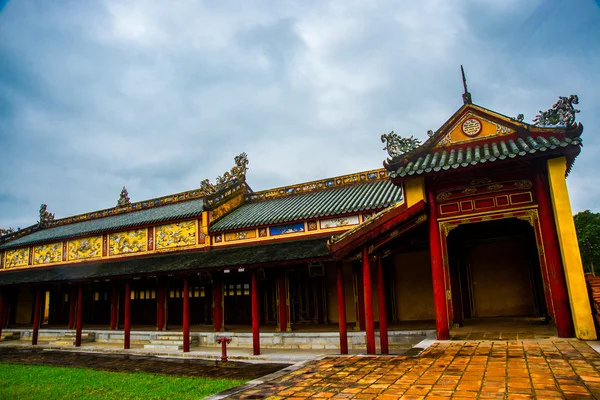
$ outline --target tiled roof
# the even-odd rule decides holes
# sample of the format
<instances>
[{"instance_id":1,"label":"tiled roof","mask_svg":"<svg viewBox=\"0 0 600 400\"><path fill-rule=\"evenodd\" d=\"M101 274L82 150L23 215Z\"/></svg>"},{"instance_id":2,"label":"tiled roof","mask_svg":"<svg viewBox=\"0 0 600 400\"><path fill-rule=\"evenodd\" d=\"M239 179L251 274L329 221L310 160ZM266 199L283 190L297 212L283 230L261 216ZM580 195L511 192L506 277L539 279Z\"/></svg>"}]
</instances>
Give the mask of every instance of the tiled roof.
<instances>
[{"instance_id":1,"label":"tiled roof","mask_svg":"<svg viewBox=\"0 0 600 400\"><path fill-rule=\"evenodd\" d=\"M185 201L168 205L96 219L38 230L32 233L16 239L7 242L0 246L0 249L16 247L57 240L61 240L84 235L100 233L143 225L199 216L202 214L203 206L203 199L194 199L196 200Z\"/></svg>"},{"instance_id":2,"label":"tiled roof","mask_svg":"<svg viewBox=\"0 0 600 400\"><path fill-rule=\"evenodd\" d=\"M131 258L102 262L95 262L78 265L70 265L45 268L32 268L25 270L5 272L0 273L0 286L6 285L38 282L55 282L84 279L93 279L146 274L147 275L198 270L202 269L257 265L268 263L277 263L291 261L306 261L326 258L331 256L326 244L328 238L304 239L277 243L230 247L208 251L199 251Z\"/></svg>"},{"instance_id":3,"label":"tiled roof","mask_svg":"<svg viewBox=\"0 0 600 400\"><path fill-rule=\"evenodd\" d=\"M390 173L391 178L417 175L470 166L488 162L526 156L533 153L550 151L559 148L565 148L571 146L580 146L582 143L580 138L563 137L559 139L553 136L545 138L541 136L535 137L528 136L514 140L501 140L491 143L451 149L450 151L442 149L434 149L427 153L422 153L417 158L410 161L405 165Z\"/></svg>"},{"instance_id":4,"label":"tiled roof","mask_svg":"<svg viewBox=\"0 0 600 400\"><path fill-rule=\"evenodd\" d=\"M384 179L369 182L332 188L282 197L261 201L251 201L238 208L211 225L210 231L215 232L308 219L366 211L378 210L394 204L402 198L402 190L388 179Z\"/></svg>"}]
</instances>

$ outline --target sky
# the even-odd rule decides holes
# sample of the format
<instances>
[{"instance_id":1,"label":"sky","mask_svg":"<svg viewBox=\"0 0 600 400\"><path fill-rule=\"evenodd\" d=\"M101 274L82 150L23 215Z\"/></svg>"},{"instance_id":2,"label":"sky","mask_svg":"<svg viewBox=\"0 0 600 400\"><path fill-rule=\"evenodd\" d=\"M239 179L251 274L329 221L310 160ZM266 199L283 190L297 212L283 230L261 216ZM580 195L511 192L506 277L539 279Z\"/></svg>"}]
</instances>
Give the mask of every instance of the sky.
<instances>
[{"instance_id":1,"label":"sky","mask_svg":"<svg viewBox=\"0 0 600 400\"><path fill-rule=\"evenodd\" d=\"M246 180L255 191L382 167L386 155L379 137L389 131L426 140L428 130L436 130L462 105L460 65L464 65L474 103L512 117L522 113L529 123L539 111L549 109L559 96L579 95L578 119L584 126L584 147L568 180L573 211L600 211L599 161L600 149L600 0L422 0L418 1L352 0L263 1L259 0L219 1L30 0L0 2L0 227L25 227L36 223L42 202L59 218L114 206L124 185L133 202L197 188L202 179L214 180L232 167L234 156L246 151L250 162Z\"/></svg>"}]
</instances>

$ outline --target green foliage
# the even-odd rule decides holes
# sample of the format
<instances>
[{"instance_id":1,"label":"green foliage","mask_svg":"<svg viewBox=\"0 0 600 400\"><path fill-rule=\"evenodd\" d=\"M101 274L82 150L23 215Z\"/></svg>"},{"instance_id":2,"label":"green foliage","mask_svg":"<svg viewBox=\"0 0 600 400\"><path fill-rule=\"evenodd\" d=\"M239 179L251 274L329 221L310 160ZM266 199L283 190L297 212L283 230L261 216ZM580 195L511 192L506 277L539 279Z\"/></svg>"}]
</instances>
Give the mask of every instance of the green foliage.
<instances>
[{"instance_id":1,"label":"green foliage","mask_svg":"<svg viewBox=\"0 0 600 400\"><path fill-rule=\"evenodd\" d=\"M589 210L577 213L574 218L583 265L586 272L595 272L597 275L600 271L600 213L594 213Z\"/></svg>"},{"instance_id":2,"label":"green foliage","mask_svg":"<svg viewBox=\"0 0 600 400\"><path fill-rule=\"evenodd\" d=\"M0 399L164 399L198 399L246 383L242 380L218 379L158 375L141 373L110 372L79 368L44 366L37 366L10 364L0 364Z\"/></svg>"}]
</instances>

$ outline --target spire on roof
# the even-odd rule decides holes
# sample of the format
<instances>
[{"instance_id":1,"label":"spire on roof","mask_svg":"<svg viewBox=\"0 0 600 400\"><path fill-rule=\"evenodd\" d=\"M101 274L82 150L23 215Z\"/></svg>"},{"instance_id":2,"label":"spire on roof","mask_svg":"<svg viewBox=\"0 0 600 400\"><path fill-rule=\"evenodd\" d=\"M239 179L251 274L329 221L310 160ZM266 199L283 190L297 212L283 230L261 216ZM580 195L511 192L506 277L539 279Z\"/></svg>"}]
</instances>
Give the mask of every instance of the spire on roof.
<instances>
[{"instance_id":1,"label":"spire on roof","mask_svg":"<svg viewBox=\"0 0 600 400\"><path fill-rule=\"evenodd\" d=\"M462 80L463 82L464 92L462 96L464 105L465 104L472 104L472 98L470 92L468 92L466 78L463 66L461 65Z\"/></svg>"},{"instance_id":2,"label":"spire on roof","mask_svg":"<svg viewBox=\"0 0 600 400\"><path fill-rule=\"evenodd\" d=\"M125 186L124 185L120 194L120 198L118 199L117 206L118 207L127 206L125 205L131 204L130 197L129 199L128 192Z\"/></svg>"}]
</instances>

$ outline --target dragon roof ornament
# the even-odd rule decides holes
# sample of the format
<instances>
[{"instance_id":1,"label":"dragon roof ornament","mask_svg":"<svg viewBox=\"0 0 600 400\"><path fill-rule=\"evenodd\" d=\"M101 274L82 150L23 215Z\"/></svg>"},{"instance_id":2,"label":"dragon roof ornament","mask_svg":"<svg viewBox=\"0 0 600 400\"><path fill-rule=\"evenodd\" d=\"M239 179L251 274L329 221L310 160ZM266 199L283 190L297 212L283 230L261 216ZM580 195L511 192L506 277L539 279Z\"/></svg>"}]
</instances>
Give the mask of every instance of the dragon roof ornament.
<instances>
[{"instance_id":1,"label":"dragon roof ornament","mask_svg":"<svg viewBox=\"0 0 600 400\"><path fill-rule=\"evenodd\" d=\"M16 231L11 227L10 227L6 229L2 228L0 228L0 236L8 235L13 233Z\"/></svg>"},{"instance_id":2,"label":"dragon roof ornament","mask_svg":"<svg viewBox=\"0 0 600 400\"><path fill-rule=\"evenodd\" d=\"M125 186L123 186L120 196L117 202L117 207L120 207L125 206L131 204L130 197L129 199L128 192Z\"/></svg>"},{"instance_id":3,"label":"dragon roof ornament","mask_svg":"<svg viewBox=\"0 0 600 400\"><path fill-rule=\"evenodd\" d=\"M38 225L40 228L44 228L48 226L53 221L54 221L55 214L47 211L47 205L45 204L41 204L39 211L39 220Z\"/></svg>"},{"instance_id":4,"label":"dragon roof ornament","mask_svg":"<svg viewBox=\"0 0 600 400\"><path fill-rule=\"evenodd\" d=\"M580 110L574 108L573 104L579 104L579 100L577 95L571 95L568 97L559 96L559 100L552 106L552 108L544 112L540 110L538 115L533 120L534 125L539 126L564 126L568 128L572 127L575 122L576 113L580 113Z\"/></svg>"},{"instance_id":5,"label":"dragon roof ornament","mask_svg":"<svg viewBox=\"0 0 600 400\"><path fill-rule=\"evenodd\" d=\"M247 169L248 162L247 154L244 152L234 158L235 165L231 169L231 170L224 173L223 175L216 178L216 184L212 184L208 178L200 182L200 191L204 196L208 196L228 187L237 182L244 181Z\"/></svg>"},{"instance_id":6,"label":"dragon roof ornament","mask_svg":"<svg viewBox=\"0 0 600 400\"><path fill-rule=\"evenodd\" d=\"M408 138L404 138L399 136L393 131L389 133L381 135L381 139L382 143L386 143L384 148L392 159L403 155L417 148L421 145L421 141L418 139L411 136Z\"/></svg>"}]
</instances>

